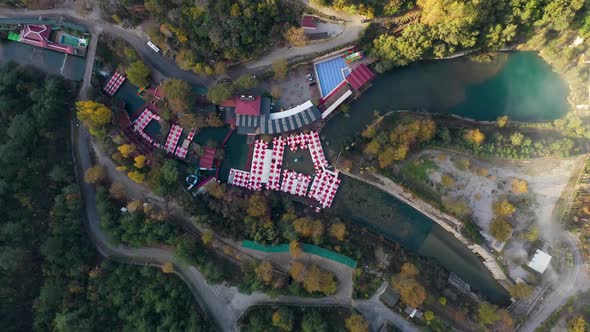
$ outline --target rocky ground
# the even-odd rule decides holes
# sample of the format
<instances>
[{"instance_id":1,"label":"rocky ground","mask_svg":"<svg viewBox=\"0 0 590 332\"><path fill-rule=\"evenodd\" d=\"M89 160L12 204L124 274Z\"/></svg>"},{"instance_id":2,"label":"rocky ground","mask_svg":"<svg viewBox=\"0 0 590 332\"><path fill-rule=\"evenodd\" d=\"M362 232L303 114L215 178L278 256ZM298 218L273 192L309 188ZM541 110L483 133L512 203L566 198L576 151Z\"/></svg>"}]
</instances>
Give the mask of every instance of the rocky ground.
<instances>
[{"instance_id":1,"label":"rocky ground","mask_svg":"<svg viewBox=\"0 0 590 332\"><path fill-rule=\"evenodd\" d=\"M550 240L560 233L560 227L554 211L559 199L567 198L565 191L571 178L576 177L584 157L564 159L545 159L518 162L481 159L449 152L426 150L413 157L409 162L424 168L426 173L425 181L441 198L443 202L452 202L467 215L471 215L489 244L499 251L503 252L510 276L514 279L529 277L529 273L521 267L529 258L530 243L518 236L536 226L539 230L540 239ZM506 244L497 242L490 234L490 225L496 216L493 207L494 203L503 200L509 200L517 209L509 219L514 229L513 234ZM513 186L514 181L526 181L528 188L527 192L515 193Z\"/></svg>"}]
</instances>

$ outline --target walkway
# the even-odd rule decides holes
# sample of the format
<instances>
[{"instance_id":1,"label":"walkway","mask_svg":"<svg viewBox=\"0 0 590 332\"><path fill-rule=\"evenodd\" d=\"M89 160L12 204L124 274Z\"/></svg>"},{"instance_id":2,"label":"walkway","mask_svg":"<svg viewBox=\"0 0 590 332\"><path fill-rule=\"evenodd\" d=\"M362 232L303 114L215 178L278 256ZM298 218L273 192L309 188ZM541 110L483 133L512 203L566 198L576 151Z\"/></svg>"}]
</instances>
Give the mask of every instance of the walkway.
<instances>
[{"instance_id":1,"label":"walkway","mask_svg":"<svg viewBox=\"0 0 590 332\"><path fill-rule=\"evenodd\" d=\"M96 54L98 39L101 32L101 28L90 28L91 37L91 41L86 54L86 64L84 76L82 85L79 92L79 100L86 100L87 98L86 94L91 85L91 81L93 68Z\"/></svg>"}]
</instances>

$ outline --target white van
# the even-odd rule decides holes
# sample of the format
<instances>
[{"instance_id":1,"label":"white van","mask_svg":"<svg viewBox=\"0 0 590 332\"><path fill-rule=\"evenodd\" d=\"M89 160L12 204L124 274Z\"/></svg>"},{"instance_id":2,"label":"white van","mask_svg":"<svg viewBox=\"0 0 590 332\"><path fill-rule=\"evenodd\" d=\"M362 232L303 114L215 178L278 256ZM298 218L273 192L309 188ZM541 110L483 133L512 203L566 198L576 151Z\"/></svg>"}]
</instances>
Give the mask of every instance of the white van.
<instances>
[{"instance_id":1,"label":"white van","mask_svg":"<svg viewBox=\"0 0 590 332\"><path fill-rule=\"evenodd\" d=\"M147 44L151 49L157 53L161 52L160 51L160 50L153 42L149 41L148 40Z\"/></svg>"}]
</instances>

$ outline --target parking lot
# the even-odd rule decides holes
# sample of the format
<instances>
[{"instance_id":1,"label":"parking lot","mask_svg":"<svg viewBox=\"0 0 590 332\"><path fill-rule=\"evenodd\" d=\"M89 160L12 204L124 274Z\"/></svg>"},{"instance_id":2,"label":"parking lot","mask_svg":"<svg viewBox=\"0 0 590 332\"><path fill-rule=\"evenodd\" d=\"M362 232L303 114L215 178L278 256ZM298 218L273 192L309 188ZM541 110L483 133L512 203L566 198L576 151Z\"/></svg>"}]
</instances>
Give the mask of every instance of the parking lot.
<instances>
[{"instance_id":1,"label":"parking lot","mask_svg":"<svg viewBox=\"0 0 590 332\"><path fill-rule=\"evenodd\" d=\"M307 66L299 66L289 72L287 79L276 85L280 90L280 95L278 99L279 108L288 109L303 103L308 100L310 100L316 104L319 101L320 95L315 77L313 77L314 86L309 86L310 81L308 80L307 75L314 72L311 64Z\"/></svg>"}]
</instances>

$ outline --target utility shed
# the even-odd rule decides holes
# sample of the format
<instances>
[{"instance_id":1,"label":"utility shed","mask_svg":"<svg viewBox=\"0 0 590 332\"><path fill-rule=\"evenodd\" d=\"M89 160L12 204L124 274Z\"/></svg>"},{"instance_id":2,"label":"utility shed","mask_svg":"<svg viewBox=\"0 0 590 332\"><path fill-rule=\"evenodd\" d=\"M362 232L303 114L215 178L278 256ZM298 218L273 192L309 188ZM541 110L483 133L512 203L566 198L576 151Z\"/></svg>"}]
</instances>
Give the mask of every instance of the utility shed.
<instances>
[{"instance_id":1,"label":"utility shed","mask_svg":"<svg viewBox=\"0 0 590 332\"><path fill-rule=\"evenodd\" d=\"M552 256L539 249L537 249L534 255L531 260L528 264L528 267L542 274L545 271L549 264L551 260Z\"/></svg>"}]
</instances>

